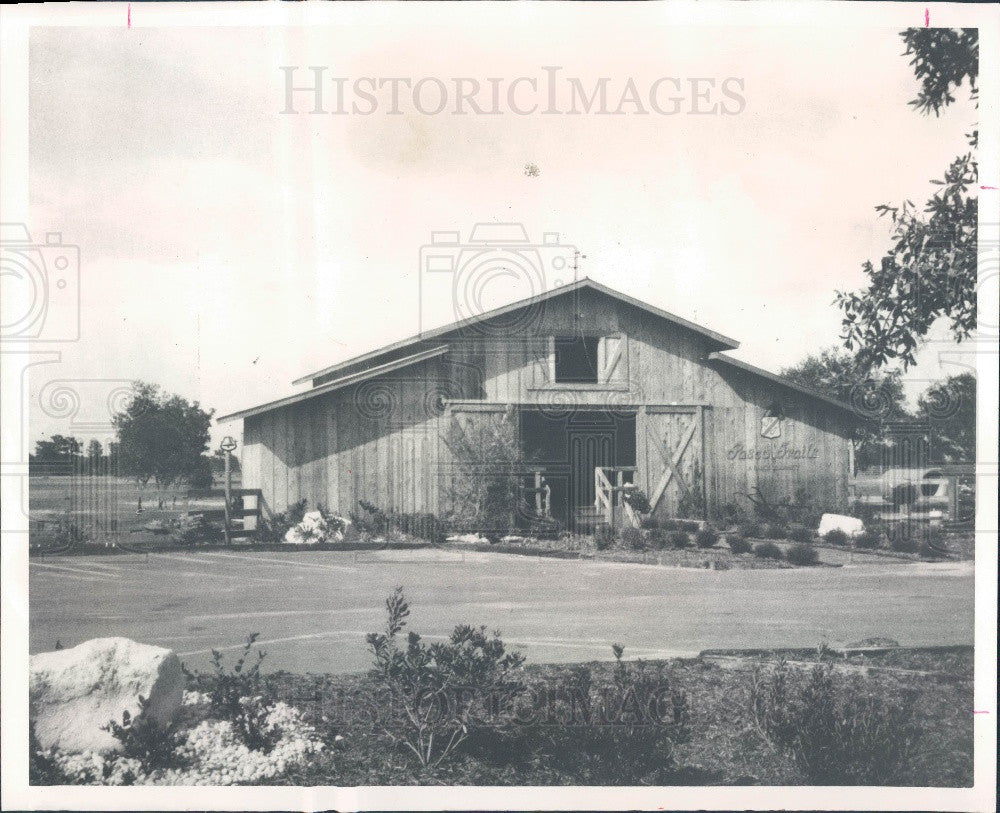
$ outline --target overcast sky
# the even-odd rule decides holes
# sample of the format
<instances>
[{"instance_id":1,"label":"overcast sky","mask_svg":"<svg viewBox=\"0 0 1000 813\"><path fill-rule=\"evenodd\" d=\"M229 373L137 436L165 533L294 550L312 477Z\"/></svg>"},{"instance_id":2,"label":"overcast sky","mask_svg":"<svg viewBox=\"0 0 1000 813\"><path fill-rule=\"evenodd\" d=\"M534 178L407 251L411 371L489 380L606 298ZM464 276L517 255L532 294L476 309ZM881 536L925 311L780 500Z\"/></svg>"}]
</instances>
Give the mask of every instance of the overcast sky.
<instances>
[{"instance_id":1,"label":"overcast sky","mask_svg":"<svg viewBox=\"0 0 1000 813\"><path fill-rule=\"evenodd\" d=\"M578 272L741 341L738 357L775 371L837 341L841 323L833 292L862 286L861 263L882 256L889 231L873 210L880 202L925 201L977 118L965 95L939 118L920 116L908 104L917 88L896 29L642 28L513 25L507 30L440 26L416 36L385 27L345 29L35 29L30 50L30 166L32 235L58 230L81 250L82 338L63 352L63 364L33 374L35 395L49 378L147 379L225 413L290 394L293 378L418 332L419 250L436 230L468 232L476 222L521 222L536 242L548 231L586 254ZM740 79L745 103L739 115L689 115L690 97L679 114L565 115L420 115L404 95L403 115L388 115L385 106L372 115L309 115L309 94L296 94L299 115L279 115L285 104L283 65L296 65L299 84L311 82L306 66L326 66L328 78L405 77L544 79L543 66L557 66L588 88L607 76L613 108L630 76L643 94L658 77ZM941 375L938 344L921 355L911 392ZM65 423L43 414L32 399L32 438L67 429Z\"/></svg>"}]
</instances>

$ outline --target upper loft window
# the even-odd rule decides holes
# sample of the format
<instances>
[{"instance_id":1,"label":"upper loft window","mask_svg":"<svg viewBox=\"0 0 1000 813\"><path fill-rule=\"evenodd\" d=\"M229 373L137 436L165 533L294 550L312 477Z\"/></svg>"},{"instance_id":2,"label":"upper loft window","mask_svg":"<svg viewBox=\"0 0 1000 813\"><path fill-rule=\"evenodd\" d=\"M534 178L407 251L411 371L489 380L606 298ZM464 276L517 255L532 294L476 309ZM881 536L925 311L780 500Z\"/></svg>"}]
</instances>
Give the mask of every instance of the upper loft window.
<instances>
[{"instance_id":1,"label":"upper loft window","mask_svg":"<svg viewBox=\"0 0 1000 813\"><path fill-rule=\"evenodd\" d=\"M565 338L555 337L555 383L598 383L598 355L599 337L577 337Z\"/></svg>"}]
</instances>

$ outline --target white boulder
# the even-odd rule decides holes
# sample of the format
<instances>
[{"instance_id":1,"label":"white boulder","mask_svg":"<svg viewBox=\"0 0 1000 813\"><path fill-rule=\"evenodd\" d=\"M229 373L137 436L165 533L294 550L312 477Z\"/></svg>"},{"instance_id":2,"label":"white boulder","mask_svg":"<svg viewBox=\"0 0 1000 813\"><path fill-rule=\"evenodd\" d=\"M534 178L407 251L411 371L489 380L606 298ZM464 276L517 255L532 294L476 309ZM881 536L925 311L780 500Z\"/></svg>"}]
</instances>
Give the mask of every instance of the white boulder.
<instances>
[{"instance_id":1,"label":"white boulder","mask_svg":"<svg viewBox=\"0 0 1000 813\"><path fill-rule=\"evenodd\" d=\"M29 658L29 689L31 716L37 738L42 748L56 747L67 752L106 752L118 750L121 744L101 728L111 720L121 723L125 709L133 716L139 713L139 696L145 697L150 703L148 713L160 723L168 725L181 706L184 686L181 664L176 654L168 649L139 643L123 637L93 639L71 648L36 654Z\"/></svg>"},{"instance_id":2,"label":"white boulder","mask_svg":"<svg viewBox=\"0 0 1000 813\"><path fill-rule=\"evenodd\" d=\"M821 537L831 530L841 530L850 537L854 537L864 532L864 525L861 519L849 516L834 514L823 514L818 529L818 533Z\"/></svg>"},{"instance_id":3,"label":"white boulder","mask_svg":"<svg viewBox=\"0 0 1000 813\"><path fill-rule=\"evenodd\" d=\"M301 522L289 528L284 537L284 544L314 544L343 541L344 537L343 529L351 522L344 518L336 516L325 517L320 511L313 511L305 514Z\"/></svg>"}]
</instances>

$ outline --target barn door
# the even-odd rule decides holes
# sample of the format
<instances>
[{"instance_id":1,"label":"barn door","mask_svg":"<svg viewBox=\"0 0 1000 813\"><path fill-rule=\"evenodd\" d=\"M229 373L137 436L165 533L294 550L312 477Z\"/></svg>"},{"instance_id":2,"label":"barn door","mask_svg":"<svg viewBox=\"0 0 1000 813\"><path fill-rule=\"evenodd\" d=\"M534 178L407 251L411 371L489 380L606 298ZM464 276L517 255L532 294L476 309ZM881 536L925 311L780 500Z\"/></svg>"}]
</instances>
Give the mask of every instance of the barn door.
<instances>
[{"instance_id":1,"label":"barn door","mask_svg":"<svg viewBox=\"0 0 1000 813\"><path fill-rule=\"evenodd\" d=\"M570 470L570 511L593 506L595 499L595 468L613 466L615 462L615 446L613 430L569 430Z\"/></svg>"},{"instance_id":2,"label":"barn door","mask_svg":"<svg viewBox=\"0 0 1000 813\"><path fill-rule=\"evenodd\" d=\"M645 479L647 491L654 513L661 517L675 517L682 516L694 519L704 519L706 510L703 410L699 407L648 406L645 415Z\"/></svg>"}]
</instances>

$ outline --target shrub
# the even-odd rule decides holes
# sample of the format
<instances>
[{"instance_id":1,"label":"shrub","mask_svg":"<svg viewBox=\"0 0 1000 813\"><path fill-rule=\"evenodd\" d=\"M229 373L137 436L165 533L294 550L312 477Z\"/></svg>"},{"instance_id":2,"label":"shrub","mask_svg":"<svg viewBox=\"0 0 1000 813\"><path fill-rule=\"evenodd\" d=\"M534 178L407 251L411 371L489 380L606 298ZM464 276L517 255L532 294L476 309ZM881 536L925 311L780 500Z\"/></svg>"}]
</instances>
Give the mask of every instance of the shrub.
<instances>
[{"instance_id":1,"label":"shrub","mask_svg":"<svg viewBox=\"0 0 1000 813\"><path fill-rule=\"evenodd\" d=\"M690 740L690 708L686 693L674 689L664 665L651 666L641 660L631 664L622 660L624 648L616 643L612 648L615 662L610 686L596 686L589 667L578 666L567 669L552 691L546 693L553 703L546 710L548 717L532 734L543 742L543 754L561 770L571 774L577 783L592 785L661 784L669 780L676 767L673 745Z\"/></svg>"},{"instance_id":2,"label":"shrub","mask_svg":"<svg viewBox=\"0 0 1000 813\"><path fill-rule=\"evenodd\" d=\"M307 509L307 502L304 498L289 506L282 512L275 514L269 519L262 518L261 526L258 532L258 538L263 542L279 543L283 541L285 535L290 528L302 522Z\"/></svg>"},{"instance_id":3,"label":"shrub","mask_svg":"<svg viewBox=\"0 0 1000 813\"><path fill-rule=\"evenodd\" d=\"M676 522L676 529L691 533L695 533L701 529L702 524L696 520L678 519Z\"/></svg>"},{"instance_id":4,"label":"shrub","mask_svg":"<svg viewBox=\"0 0 1000 813\"><path fill-rule=\"evenodd\" d=\"M735 554L742 554L749 553L752 549L752 545L748 540L738 533L727 534L726 540L731 552Z\"/></svg>"},{"instance_id":5,"label":"shrub","mask_svg":"<svg viewBox=\"0 0 1000 813\"><path fill-rule=\"evenodd\" d=\"M640 527L644 529L651 530L660 529L660 522L654 516L644 516L640 521Z\"/></svg>"},{"instance_id":6,"label":"shrub","mask_svg":"<svg viewBox=\"0 0 1000 813\"><path fill-rule=\"evenodd\" d=\"M640 529L628 526L621 529L620 537L622 544L627 548L633 550L643 550L646 546L646 541L642 531Z\"/></svg>"},{"instance_id":7,"label":"shrub","mask_svg":"<svg viewBox=\"0 0 1000 813\"><path fill-rule=\"evenodd\" d=\"M765 538L774 539L785 539L788 535L788 529L783 523L773 522L763 526L762 531Z\"/></svg>"},{"instance_id":8,"label":"shrub","mask_svg":"<svg viewBox=\"0 0 1000 813\"><path fill-rule=\"evenodd\" d=\"M444 518L450 526L460 532L475 532L487 535L494 533L501 537L513 530L515 514L527 515L518 462L521 458L521 443L516 411L512 407L502 414L479 414L475 420L465 422L452 415L443 437L453 461L441 485L443 500L446 506Z\"/></svg>"},{"instance_id":9,"label":"shrub","mask_svg":"<svg viewBox=\"0 0 1000 813\"><path fill-rule=\"evenodd\" d=\"M248 638L231 671L227 671L222 664L222 654L212 649L211 658L213 673L210 677L209 704L211 715L217 719L229 722L237 738L251 750L269 753L282 735L280 729L270 725L267 719L274 706L274 701L268 698L259 669L267 653L257 650L257 659L248 665L248 658L260 633L253 633Z\"/></svg>"},{"instance_id":10,"label":"shrub","mask_svg":"<svg viewBox=\"0 0 1000 813\"><path fill-rule=\"evenodd\" d=\"M814 537L813 531L804 525L798 524L794 524L788 527L787 538L798 543L808 543L812 541Z\"/></svg>"},{"instance_id":11,"label":"shrub","mask_svg":"<svg viewBox=\"0 0 1000 813\"><path fill-rule=\"evenodd\" d=\"M375 536L383 536L393 531L424 539L436 544L445 543L449 525L432 513L400 513L385 510L365 500L359 500L360 513L350 512L351 521L360 532Z\"/></svg>"},{"instance_id":12,"label":"shrub","mask_svg":"<svg viewBox=\"0 0 1000 813\"><path fill-rule=\"evenodd\" d=\"M401 588L397 588L385 601L388 617L384 632L367 634L366 641L375 661L370 676L378 688L388 694L388 710L381 720L382 732L393 742L402 744L414 754L423 768L435 768L456 751L471 733L485 726L513 722L513 701L525 689L519 674L525 658L516 652L507 652L498 632L488 636L484 627L456 626L448 641L426 645L415 632L409 632L405 649L400 647L397 638L405 627L409 609Z\"/></svg>"},{"instance_id":13,"label":"shrub","mask_svg":"<svg viewBox=\"0 0 1000 813\"><path fill-rule=\"evenodd\" d=\"M823 536L824 541L830 544L842 546L847 544L849 537L843 530L837 529L833 529L826 532Z\"/></svg>"},{"instance_id":14,"label":"shrub","mask_svg":"<svg viewBox=\"0 0 1000 813\"><path fill-rule=\"evenodd\" d=\"M744 521L746 517L746 511L739 505L735 503L727 503L721 507L719 512L721 520L728 525L736 525Z\"/></svg>"},{"instance_id":15,"label":"shrub","mask_svg":"<svg viewBox=\"0 0 1000 813\"><path fill-rule=\"evenodd\" d=\"M673 519L666 519L660 522L660 528L666 531L672 531L681 530L681 525L680 521Z\"/></svg>"},{"instance_id":16,"label":"shrub","mask_svg":"<svg viewBox=\"0 0 1000 813\"><path fill-rule=\"evenodd\" d=\"M168 767L174 762L175 730L174 725L164 726L157 722L149 713L149 702L144 696L139 696L139 713L133 717L127 709L123 711L121 724L111 719L102 729L109 732L122 745L121 752L122 756L137 760L145 772Z\"/></svg>"},{"instance_id":17,"label":"shrub","mask_svg":"<svg viewBox=\"0 0 1000 813\"><path fill-rule=\"evenodd\" d=\"M808 544L798 543L789 548L786 552L785 556L790 563L801 566L815 565L818 561L818 554L815 548Z\"/></svg>"},{"instance_id":18,"label":"shrub","mask_svg":"<svg viewBox=\"0 0 1000 813\"><path fill-rule=\"evenodd\" d=\"M670 546L677 549L682 549L688 547L690 544L690 535L685 531L677 530L669 533L667 540Z\"/></svg>"},{"instance_id":19,"label":"shrub","mask_svg":"<svg viewBox=\"0 0 1000 813\"><path fill-rule=\"evenodd\" d=\"M652 506L645 492L640 489L631 489L623 493L623 499L637 514L649 514L652 510Z\"/></svg>"},{"instance_id":20,"label":"shrub","mask_svg":"<svg viewBox=\"0 0 1000 813\"><path fill-rule=\"evenodd\" d=\"M762 679L759 672L751 676L749 714L761 734L791 755L796 765L813 785L881 785L908 784L901 781L916 750L920 730L914 722L912 692L905 692L903 697L892 697L872 679L836 680L830 666L815 666L807 679L793 687L787 667L783 662L769 679Z\"/></svg>"},{"instance_id":21,"label":"shrub","mask_svg":"<svg viewBox=\"0 0 1000 813\"><path fill-rule=\"evenodd\" d=\"M871 530L865 530L854 538L855 547L862 549L875 549L881 546L881 534Z\"/></svg>"},{"instance_id":22,"label":"shrub","mask_svg":"<svg viewBox=\"0 0 1000 813\"><path fill-rule=\"evenodd\" d=\"M595 546L597 550L605 550L611 547L614 541L614 535L610 525L603 523L595 527L594 536Z\"/></svg>"},{"instance_id":23,"label":"shrub","mask_svg":"<svg viewBox=\"0 0 1000 813\"><path fill-rule=\"evenodd\" d=\"M710 527L706 527L695 533L695 542L698 547L704 549L710 548L715 546L719 539L719 535L717 531Z\"/></svg>"},{"instance_id":24,"label":"shrub","mask_svg":"<svg viewBox=\"0 0 1000 813\"><path fill-rule=\"evenodd\" d=\"M944 557L945 555L938 546L927 540L920 543L918 552L922 558L929 559L939 559Z\"/></svg>"},{"instance_id":25,"label":"shrub","mask_svg":"<svg viewBox=\"0 0 1000 813\"><path fill-rule=\"evenodd\" d=\"M648 531L648 543L651 548L658 550L663 550L669 546L669 541L668 539L669 533L661 528L656 528Z\"/></svg>"},{"instance_id":26,"label":"shrub","mask_svg":"<svg viewBox=\"0 0 1000 813\"><path fill-rule=\"evenodd\" d=\"M780 560L783 556L781 548L772 542L762 542L753 546L753 554L759 558L776 560Z\"/></svg>"},{"instance_id":27,"label":"shrub","mask_svg":"<svg viewBox=\"0 0 1000 813\"><path fill-rule=\"evenodd\" d=\"M892 551L912 553L917 551L919 546L917 540L911 536L903 532L898 531L892 535L891 544Z\"/></svg>"},{"instance_id":28,"label":"shrub","mask_svg":"<svg viewBox=\"0 0 1000 813\"><path fill-rule=\"evenodd\" d=\"M764 530L761 524L753 521L749 521L739 526L738 530L742 536L752 538L761 538Z\"/></svg>"}]
</instances>

